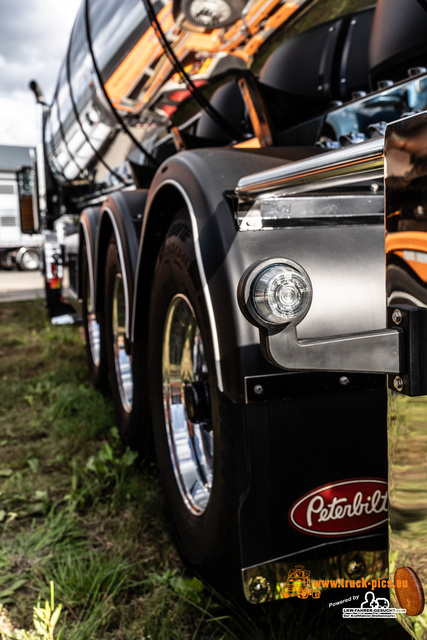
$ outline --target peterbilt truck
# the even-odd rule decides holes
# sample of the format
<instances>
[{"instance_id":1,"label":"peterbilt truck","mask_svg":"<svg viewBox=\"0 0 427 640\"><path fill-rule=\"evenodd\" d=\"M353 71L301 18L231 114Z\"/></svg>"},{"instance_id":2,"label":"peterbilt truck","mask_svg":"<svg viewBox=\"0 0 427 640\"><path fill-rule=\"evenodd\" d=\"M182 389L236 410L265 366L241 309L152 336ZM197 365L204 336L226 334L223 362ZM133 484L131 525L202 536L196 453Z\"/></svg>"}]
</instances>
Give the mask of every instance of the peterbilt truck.
<instances>
[{"instance_id":1,"label":"peterbilt truck","mask_svg":"<svg viewBox=\"0 0 427 640\"><path fill-rule=\"evenodd\" d=\"M35 217L43 230L47 302L54 321L75 311L84 323L90 376L98 389L110 390L122 439L145 454L154 446L178 546L189 565L212 583L229 589L242 582L245 598L254 603L280 599L291 567L304 566L313 579L357 588L361 580L393 581L395 569L412 571L409 587L391 592L391 601L409 632L423 638L423 584L427 579L425 556L425 426L427 272L425 205L427 129L427 5L422 0L175 0L84 0L78 13L52 102L47 103L37 82L30 83L41 109L43 139L37 174L38 208Z\"/></svg>"}]
</instances>

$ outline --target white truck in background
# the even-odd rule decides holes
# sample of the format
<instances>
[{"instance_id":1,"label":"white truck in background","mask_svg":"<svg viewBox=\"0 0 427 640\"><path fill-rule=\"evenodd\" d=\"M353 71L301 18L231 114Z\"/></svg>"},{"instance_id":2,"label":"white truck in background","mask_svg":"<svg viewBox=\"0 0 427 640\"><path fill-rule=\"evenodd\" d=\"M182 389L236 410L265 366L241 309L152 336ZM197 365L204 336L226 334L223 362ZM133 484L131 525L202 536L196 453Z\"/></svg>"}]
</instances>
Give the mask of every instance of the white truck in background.
<instances>
[{"instance_id":1,"label":"white truck in background","mask_svg":"<svg viewBox=\"0 0 427 640\"><path fill-rule=\"evenodd\" d=\"M40 249L42 239L41 235L24 233L21 224L19 210L18 188L19 170L23 167L33 164L34 150L29 147L0 145L0 267L9 269L16 267L22 270L35 270L39 268Z\"/></svg>"}]
</instances>

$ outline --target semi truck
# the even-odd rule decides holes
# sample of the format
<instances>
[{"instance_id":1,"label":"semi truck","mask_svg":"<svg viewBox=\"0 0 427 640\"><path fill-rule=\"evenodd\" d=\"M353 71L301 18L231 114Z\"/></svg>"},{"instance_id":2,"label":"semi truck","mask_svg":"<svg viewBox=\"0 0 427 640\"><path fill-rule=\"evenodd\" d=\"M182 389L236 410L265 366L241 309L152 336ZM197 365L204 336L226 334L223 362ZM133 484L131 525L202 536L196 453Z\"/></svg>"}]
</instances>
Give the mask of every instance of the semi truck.
<instances>
[{"instance_id":1,"label":"semi truck","mask_svg":"<svg viewBox=\"0 0 427 640\"><path fill-rule=\"evenodd\" d=\"M416 637L425 637L422 584L427 582L425 548L427 501L425 488L426 358L426 250L427 46L427 2L414 0L82 0L52 101L47 103L37 82L30 83L41 111L43 138L38 159L35 221L43 230L47 302L53 320L76 312L84 322L90 378L99 389L110 392L121 438L145 455L154 448L178 547L190 566L222 589L240 588L252 603L281 599L291 567L303 565L313 579L345 584L393 579L395 570L412 572L409 588L390 591L401 622Z\"/></svg>"},{"instance_id":2,"label":"semi truck","mask_svg":"<svg viewBox=\"0 0 427 640\"><path fill-rule=\"evenodd\" d=\"M9 269L16 267L22 270L36 270L39 266L39 258L41 243L41 236L34 233L34 224L32 223L30 229L32 233L28 235L19 214L18 185L18 176L21 167L27 167L32 160L34 148L26 147L0 145L0 267ZM25 186L21 185L21 194ZM28 193L31 195L31 188Z\"/></svg>"}]
</instances>

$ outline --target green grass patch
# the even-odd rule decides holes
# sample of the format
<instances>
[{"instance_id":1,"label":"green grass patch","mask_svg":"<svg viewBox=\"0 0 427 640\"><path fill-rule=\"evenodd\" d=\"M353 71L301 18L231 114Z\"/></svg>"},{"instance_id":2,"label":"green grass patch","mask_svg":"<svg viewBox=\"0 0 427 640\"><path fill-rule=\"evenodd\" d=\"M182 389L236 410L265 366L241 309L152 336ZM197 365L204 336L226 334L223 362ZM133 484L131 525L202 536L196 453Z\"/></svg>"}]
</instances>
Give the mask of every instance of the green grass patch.
<instances>
[{"instance_id":1,"label":"green grass patch","mask_svg":"<svg viewBox=\"0 0 427 640\"><path fill-rule=\"evenodd\" d=\"M292 640L379 638L404 637L394 622L393 630L383 621L349 629L345 622L327 613L320 619L316 603L301 600L256 607L235 602L211 589L186 570L175 548L154 462L141 460L120 442L109 400L95 391L88 381L81 326L50 326L42 301L0 305L0 448L0 639L41 640L136 640L207 639Z\"/></svg>"}]
</instances>

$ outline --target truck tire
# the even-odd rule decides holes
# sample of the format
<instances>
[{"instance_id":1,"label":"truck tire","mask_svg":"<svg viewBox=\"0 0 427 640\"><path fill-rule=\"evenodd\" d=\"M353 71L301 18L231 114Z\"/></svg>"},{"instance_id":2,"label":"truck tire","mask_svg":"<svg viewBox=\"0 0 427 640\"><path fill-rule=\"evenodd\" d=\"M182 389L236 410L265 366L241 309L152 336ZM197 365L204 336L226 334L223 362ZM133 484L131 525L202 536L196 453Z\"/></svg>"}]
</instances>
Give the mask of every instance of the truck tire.
<instances>
[{"instance_id":1,"label":"truck tire","mask_svg":"<svg viewBox=\"0 0 427 640\"><path fill-rule=\"evenodd\" d=\"M122 441L133 448L141 450L142 446L143 426L140 419L140 409L141 403L140 392L134 394L134 367L126 338L125 291L130 283L126 282L126 275L122 270L117 242L114 233L110 239L106 255L106 263L104 301L105 338L109 383L116 417L117 425Z\"/></svg>"},{"instance_id":2,"label":"truck tire","mask_svg":"<svg viewBox=\"0 0 427 640\"><path fill-rule=\"evenodd\" d=\"M421 280L413 272L413 276L406 270L400 266L395 264L391 264L387 266L387 284L389 303L391 305L405 304L414 306L414 305L423 307L427 305L427 286L423 284ZM410 269L407 265L406 269Z\"/></svg>"},{"instance_id":3,"label":"truck tire","mask_svg":"<svg viewBox=\"0 0 427 640\"><path fill-rule=\"evenodd\" d=\"M244 458L241 428L238 420L232 419L232 405L217 387L214 357L208 315L196 262L189 220L182 214L175 218L163 243L155 268L149 316L149 351L150 391L154 440L160 476L162 480L179 548L188 563L204 578L224 589L241 590L237 514L243 473L240 467Z\"/></svg>"},{"instance_id":4,"label":"truck tire","mask_svg":"<svg viewBox=\"0 0 427 640\"><path fill-rule=\"evenodd\" d=\"M108 392L108 368L106 360L104 329L102 320L95 312L93 301L94 297L93 287L94 279L94 274L90 273L88 254L88 248L84 240L82 246L81 269L81 278L82 310L86 347L87 359L90 378L95 387L104 393Z\"/></svg>"}]
</instances>

